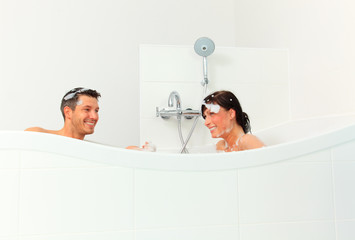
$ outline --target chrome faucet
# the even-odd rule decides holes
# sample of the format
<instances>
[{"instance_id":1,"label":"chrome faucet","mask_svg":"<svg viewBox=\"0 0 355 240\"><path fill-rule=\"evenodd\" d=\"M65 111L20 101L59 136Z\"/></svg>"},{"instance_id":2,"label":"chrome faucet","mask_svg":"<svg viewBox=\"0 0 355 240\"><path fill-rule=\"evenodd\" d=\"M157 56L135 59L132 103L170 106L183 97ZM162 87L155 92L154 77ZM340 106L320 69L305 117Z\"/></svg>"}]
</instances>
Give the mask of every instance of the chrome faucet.
<instances>
[{"instance_id":1,"label":"chrome faucet","mask_svg":"<svg viewBox=\"0 0 355 240\"><path fill-rule=\"evenodd\" d=\"M181 110L181 99L179 93L176 91L172 91L169 96L168 101L168 107L174 107L174 100L175 98L176 105L176 109L172 110L168 109L170 110L164 108L160 110L158 109L160 108L156 107L156 116L159 117L159 116L163 118L164 119L168 119L172 116L176 116L180 120L182 115L183 116L187 119L192 119L193 117L200 116L200 111L198 110L193 110L189 108L185 110Z\"/></svg>"},{"instance_id":2,"label":"chrome faucet","mask_svg":"<svg viewBox=\"0 0 355 240\"><path fill-rule=\"evenodd\" d=\"M172 107L174 106L173 101L174 97L175 98L176 104L176 109L179 110L177 109L181 110L181 99L179 93L176 91L172 91L169 96L168 101L168 107Z\"/></svg>"},{"instance_id":3,"label":"chrome faucet","mask_svg":"<svg viewBox=\"0 0 355 240\"><path fill-rule=\"evenodd\" d=\"M198 118L201 114L199 110L193 110L190 108L183 110L181 108L181 99L179 93L176 91L172 91L169 96L168 101L168 107L170 108L174 107L174 98L176 103L176 108L172 110L173 109L166 109L164 108L160 110L157 106L156 109L156 116L159 117L159 116L164 119L168 119L172 116L176 116L176 117L178 121L178 131L182 146L180 153L188 153L186 146L196 125L197 121ZM186 141L184 139L182 135L181 120L182 116L183 116L187 119L191 119L195 117L195 120Z\"/></svg>"}]
</instances>

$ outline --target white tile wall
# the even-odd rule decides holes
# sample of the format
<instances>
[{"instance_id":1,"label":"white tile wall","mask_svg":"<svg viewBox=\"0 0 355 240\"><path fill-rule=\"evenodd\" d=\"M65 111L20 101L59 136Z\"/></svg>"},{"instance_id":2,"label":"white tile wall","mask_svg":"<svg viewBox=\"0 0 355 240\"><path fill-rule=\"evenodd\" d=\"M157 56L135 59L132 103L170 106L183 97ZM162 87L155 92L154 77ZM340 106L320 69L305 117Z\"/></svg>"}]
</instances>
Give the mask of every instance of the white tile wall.
<instances>
[{"instance_id":1,"label":"white tile wall","mask_svg":"<svg viewBox=\"0 0 355 240\"><path fill-rule=\"evenodd\" d=\"M208 57L208 75L210 82L208 86L208 92L219 90L232 90L241 102L244 111L249 114L253 131L269 127L290 119L289 105L288 60L288 51L280 49L262 49L217 47L214 53ZM140 129L140 140L142 144L148 139L153 139L158 148L180 148L181 145L177 131L177 119L171 119L163 122L155 116L156 107L167 108L167 102L170 92L174 90L178 91L181 97L183 109L189 107L199 111L203 93L203 89L200 83L203 78L202 58L196 54L191 46L169 46L141 45L140 50ZM195 141L188 142L190 147L205 145L215 142L204 129L203 121L201 120L196 131L194 131ZM184 137L189 133L188 123L183 123Z\"/></svg>"},{"instance_id":2,"label":"white tile wall","mask_svg":"<svg viewBox=\"0 0 355 240\"><path fill-rule=\"evenodd\" d=\"M137 229L152 228L181 227L193 226L218 225L235 225L238 223L237 218L237 178L236 171L206 172L178 172L156 171L137 170L135 176L135 217L136 225Z\"/></svg>"},{"instance_id":3,"label":"white tile wall","mask_svg":"<svg viewBox=\"0 0 355 240\"><path fill-rule=\"evenodd\" d=\"M320 162L314 162L310 163L281 163L252 168L243 169L239 170L240 223L266 223L277 222L311 220L333 220L334 216L331 166L330 162L326 163Z\"/></svg>"},{"instance_id":4,"label":"white tile wall","mask_svg":"<svg viewBox=\"0 0 355 240\"><path fill-rule=\"evenodd\" d=\"M201 82L202 78L202 58L194 52L193 48L184 46L173 46L151 45L140 45L140 76L141 82L148 82L152 81L165 83L170 82L170 83L181 82L187 82L199 79Z\"/></svg>"},{"instance_id":5,"label":"white tile wall","mask_svg":"<svg viewBox=\"0 0 355 240\"><path fill-rule=\"evenodd\" d=\"M200 89L200 83L196 82L173 83L169 83L165 82L164 83L158 82L142 82L141 85L141 115L141 119L156 119L156 107L163 108L168 108L168 98L171 92L175 90L179 92L181 99L181 105L183 109L190 108L197 110L197 106L200 106L203 98L202 89Z\"/></svg>"}]
</instances>

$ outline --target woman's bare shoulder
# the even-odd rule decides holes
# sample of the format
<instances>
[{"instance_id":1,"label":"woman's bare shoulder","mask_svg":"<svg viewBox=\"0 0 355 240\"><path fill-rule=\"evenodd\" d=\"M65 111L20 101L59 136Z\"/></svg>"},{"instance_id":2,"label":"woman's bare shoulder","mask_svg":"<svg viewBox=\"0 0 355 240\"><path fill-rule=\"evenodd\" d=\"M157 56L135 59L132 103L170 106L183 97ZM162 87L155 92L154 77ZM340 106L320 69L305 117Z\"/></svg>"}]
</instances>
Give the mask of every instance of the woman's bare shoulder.
<instances>
[{"instance_id":1,"label":"woman's bare shoulder","mask_svg":"<svg viewBox=\"0 0 355 240\"><path fill-rule=\"evenodd\" d=\"M265 144L258 138L254 135L250 134L246 134L242 137L241 142L242 146L243 144L243 149L250 149L259 148L265 146Z\"/></svg>"},{"instance_id":2,"label":"woman's bare shoulder","mask_svg":"<svg viewBox=\"0 0 355 240\"><path fill-rule=\"evenodd\" d=\"M216 150L218 151L225 150L226 146L226 144L225 140L221 140L217 142L216 145Z\"/></svg>"}]
</instances>

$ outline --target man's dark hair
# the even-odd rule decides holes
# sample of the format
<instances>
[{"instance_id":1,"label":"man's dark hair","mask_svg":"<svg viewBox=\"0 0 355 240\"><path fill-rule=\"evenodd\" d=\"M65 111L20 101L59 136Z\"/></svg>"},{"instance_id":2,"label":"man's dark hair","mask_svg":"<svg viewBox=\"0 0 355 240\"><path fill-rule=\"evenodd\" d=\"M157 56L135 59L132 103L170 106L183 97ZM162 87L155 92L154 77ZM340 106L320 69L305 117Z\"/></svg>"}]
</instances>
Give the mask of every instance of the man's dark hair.
<instances>
[{"instance_id":1,"label":"man's dark hair","mask_svg":"<svg viewBox=\"0 0 355 240\"><path fill-rule=\"evenodd\" d=\"M62 113L62 115L65 121L64 107L68 106L69 107L74 111L77 105L77 104L79 97L79 96L83 95L95 98L97 101L100 96L102 95L95 90L80 87L76 87L78 88L75 88L66 93L62 99L60 109Z\"/></svg>"}]
</instances>

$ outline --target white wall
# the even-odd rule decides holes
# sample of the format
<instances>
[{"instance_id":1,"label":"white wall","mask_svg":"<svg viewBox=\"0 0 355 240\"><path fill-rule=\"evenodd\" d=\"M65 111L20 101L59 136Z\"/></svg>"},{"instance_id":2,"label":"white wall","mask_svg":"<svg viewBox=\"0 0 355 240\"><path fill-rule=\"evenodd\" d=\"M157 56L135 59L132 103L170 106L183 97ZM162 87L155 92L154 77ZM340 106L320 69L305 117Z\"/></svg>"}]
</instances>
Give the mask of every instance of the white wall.
<instances>
[{"instance_id":1,"label":"white wall","mask_svg":"<svg viewBox=\"0 0 355 240\"><path fill-rule=\"evenodd\" d=\"M0 79L1 93L0 98L2 112L0 120L0 130L21 130L31 126L40 126L50 129L58 129L62 127L63 122L59 107L62 96L70 89L81 86L97 89L102 95L100 102L100 118L95 134L86 139L122 147L139 143L139 89L138 70L139 56L138 51L140 43L169 44L193 44L198 37L207 35L214 39L217 45L234 45L234 0L215 1L209 0L187 1L158 0L150 1L129 1L91 0L87 1L73 0L64 1L46 0L0 0Z\"/></svg>"},{"instance_id":2,"label":"white wall","mask_svg":"<svg viewBox=\"0 0 355 240\"><path fill-rule=\"evenodd\" d=\"M281 0L261 1L257 0L237 0L235 17L236 27L236 45L242 47L284 47L289 49L290 53L291 114L293 118L302 118L314 116L355 112L355 74L354 70L355 58L355 33L354 29L355 21L354 13L355 2L347 0L332 0L328 1L316 0L287 1Z\"/></svg>"},{"instance_id":3,"label":"white wall","mask_svg":"<svg viewBox=\"0 0 355 240\"><path fill-rule=\"evenodd\" d=\"M294 119L320 115L337 114L355 111L355 86L353 66L355 59L355 33L353 29L355 18L353 14L355 2L347 0L330 1L312 0L291 1L275 0L268 1L248 0L208 0L182 1L162 0L113 1L105 0L100 1L10 0L0 0L0 77L2 112L0 120L0 130L19 130L36 125L51 129L58 129L63 125L59 109L59 101L65 92L73 87L82 86L98 89L102 94L101 107L101 119L93 136L88 139L118 146L139 144L139 103L138 48L139 44L157 44L192 45L198 37L207 36L213 39L217 46L227 46L269 48L288 48L290 53L291 114Z\"/></svg>"},{"instance_id":4,"label":"white wall","mask_svg":"<svg viewBox=\"0 0 355 240\"><path fill-rule=\"evenodd\" d=\"M207 94L219 90L229 90L235 93L241 104L244 112L248 114L253 132L290 120L288 65L288 51L283 49L240 48L230 47L217 47L212 55L207 57L208 67L208 77L209 81ZM195 53L193 47L187 46L171 46L141 45L140 50L140 116L141 144L148 140L153 142L159 150L173 149L178 151L182 146L178 131L178 122L176 117L172 117L168 120L156 117L156 107L168 109L168 96L173 91L177 91L180 96L182 109L191 108L199 111L204 97L201 82L203 78L203 58ZM214 143L216 139L211 139L209 130L204 125L204 120L200 117L188 144L188 148ZM181 122L184 141L186 140L195 120L187 120L183 117ZM176 109L176 106L169 109Z\"/></svg>"}]
</instances>

